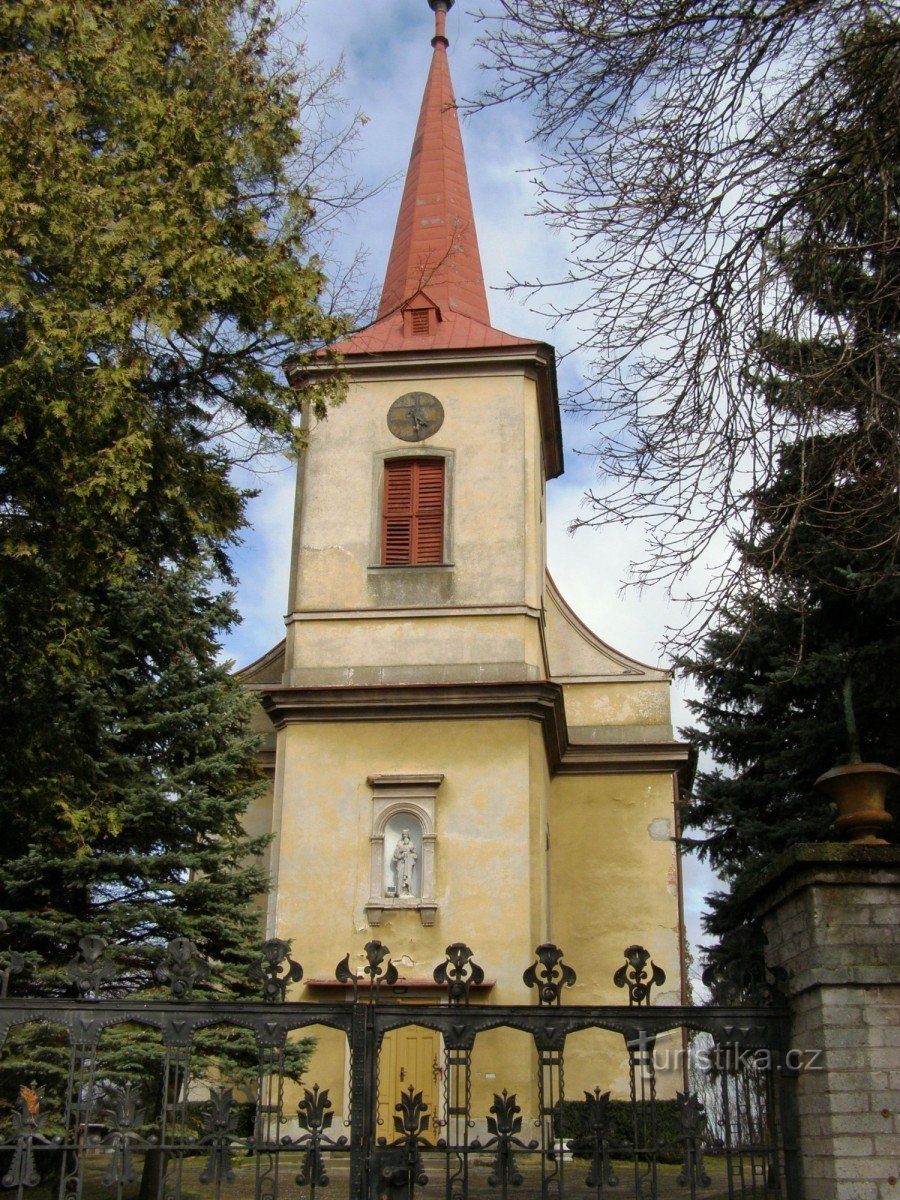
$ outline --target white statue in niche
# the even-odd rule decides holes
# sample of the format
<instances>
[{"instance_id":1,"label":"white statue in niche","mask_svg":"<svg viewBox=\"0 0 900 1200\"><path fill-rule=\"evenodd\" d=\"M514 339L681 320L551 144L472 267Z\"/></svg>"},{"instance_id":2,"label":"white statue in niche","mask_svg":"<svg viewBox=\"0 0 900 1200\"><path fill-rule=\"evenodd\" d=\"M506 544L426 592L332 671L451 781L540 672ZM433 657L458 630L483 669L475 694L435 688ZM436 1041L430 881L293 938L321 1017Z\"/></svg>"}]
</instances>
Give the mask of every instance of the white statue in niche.
<instances>
[{"instance_id":1,"label":"white statue in niche","mask_svg":"<svg viewBox=\"0 0 900 1200\"><path fill-rule=\"evenodd\" d=\"M408 812L395 812L384 824L383 856L382 863L383 879L382 886L384 897L409 901L421 897L423 884L424 850L421 825L415 815Z\"/></svg>"},{"instance_id":2,"label":"white statue in niche","mask_svg":"<svg viewBox=\"0 0 900 1200\"><path fill-rule=\"evenodd\" d=\"M414 894L414 874L418 858L416 847L410 836L409 828L403 828L392 856L392 864L396 879L397 895L402 896L409 896Z\"/></svg>"}]
</instances>

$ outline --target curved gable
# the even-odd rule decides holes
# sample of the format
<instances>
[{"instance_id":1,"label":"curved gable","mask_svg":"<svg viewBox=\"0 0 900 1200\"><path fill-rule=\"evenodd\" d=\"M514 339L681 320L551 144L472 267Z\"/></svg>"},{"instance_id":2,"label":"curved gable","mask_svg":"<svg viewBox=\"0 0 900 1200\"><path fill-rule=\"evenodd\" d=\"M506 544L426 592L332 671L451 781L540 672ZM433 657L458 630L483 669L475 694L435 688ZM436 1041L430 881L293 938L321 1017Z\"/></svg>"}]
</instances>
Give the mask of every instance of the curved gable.
<instances>
[{"instance_id":1,"label":"curved gable","mask_svg":"<svg viewBox=\"0 0 900 1200\"><path fill-rule=\"evenodd\" d=\"M253 662L235 672L235 676L244 684L248 686L267 684L280 684L283 679L285 659L285 638Z\"/></svg>"},{"instance_id":2,"label":"curved gable","mask_svg":"<svg viewBox=\"0 0 900 1200\"><path fill-rule=\"evenodd\" d=\"M569 680L582 682L618 680L627 681L670 681L670 672L641 662L628 656L605 643L577 616L562 597L548 571L546 578L545 607L545 632L551 679L561 682Z\"/></svg>"}]
</instances>

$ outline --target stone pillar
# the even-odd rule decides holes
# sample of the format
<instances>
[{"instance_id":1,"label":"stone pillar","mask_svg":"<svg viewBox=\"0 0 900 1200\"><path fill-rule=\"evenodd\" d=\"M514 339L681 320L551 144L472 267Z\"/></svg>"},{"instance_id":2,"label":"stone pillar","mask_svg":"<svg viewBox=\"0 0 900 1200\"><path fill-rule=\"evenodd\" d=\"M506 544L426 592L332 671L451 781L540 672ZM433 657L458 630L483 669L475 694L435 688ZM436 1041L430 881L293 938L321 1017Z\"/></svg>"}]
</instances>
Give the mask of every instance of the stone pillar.
<instances>
[{"instance_id":1,"label":"stone pillar","mask_svg":"<svg viewBox=\"0 0 900 1200\"><path fill-rule=\"evenodd\" d=\"M790 1043L801 1069L796 1082L799 1162L804 1200L900 1200L900 863L900 847L824 844L795 846L776 861L750 897L750 910L760 919L767 939L767 965L785 968L791 1020Z\"/></svg>"}]
</instances>

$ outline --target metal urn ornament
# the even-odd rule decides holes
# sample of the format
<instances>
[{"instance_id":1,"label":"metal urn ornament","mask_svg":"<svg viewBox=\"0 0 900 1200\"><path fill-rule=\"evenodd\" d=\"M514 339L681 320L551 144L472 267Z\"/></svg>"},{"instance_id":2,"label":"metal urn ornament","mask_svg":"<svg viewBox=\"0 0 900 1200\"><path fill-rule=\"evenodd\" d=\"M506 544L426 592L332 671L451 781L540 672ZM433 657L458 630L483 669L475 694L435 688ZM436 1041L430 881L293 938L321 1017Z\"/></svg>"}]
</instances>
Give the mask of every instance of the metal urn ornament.
<instances>
[{"instance_id":1,"label":"metal urn ornament","mask_svg":"<svg viewBox=\"0 0 900 1200\"><path fill-rule=\"evenodd\" d=\"M871 845L888 845L887 840L882 835L894 821L887 809L887 796L900 778L900 772L884 764L862 761L860 736L853 701L853 680L849 669L842 688L842 699L850 756L849 763L832 768L817 779L814 786L831 799L838 809L834 825L852 844Z\"/></svg>"},{"instance_id":2,"label":"metal urn ornament","mask_svg":"<svg viewBox=\"0 0 900 1200\"><path fill-rule=\"evenodd\" d=\"M873 845L889 845L883 835L894 821L887 809L887 799L891 790L900 780L900 772L883 764L857 761L833 768L819 777L814 786L836 803L837 813L834 825L852 844Z\"/></svg>"}]
</instances>

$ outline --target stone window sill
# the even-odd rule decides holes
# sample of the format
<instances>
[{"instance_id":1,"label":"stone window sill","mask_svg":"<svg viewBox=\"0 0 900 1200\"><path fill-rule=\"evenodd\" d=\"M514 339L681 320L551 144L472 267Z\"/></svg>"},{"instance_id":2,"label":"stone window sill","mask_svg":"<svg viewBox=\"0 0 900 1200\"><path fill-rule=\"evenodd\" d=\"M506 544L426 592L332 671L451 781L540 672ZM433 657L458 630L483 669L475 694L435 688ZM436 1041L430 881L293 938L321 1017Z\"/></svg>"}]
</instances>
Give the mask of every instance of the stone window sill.
<instances>
[{"instance_id":1,"label":"stone window sill","mask_svg":"<svg viewBox=\"0 0 900 1200\"><path fill-rule=\"evenodd\" d=\"M436 902L413 897L385 897L370 899L365 906L369 925L374 928L380 925L385 911L390 912L401 910L407 910L418 911L422 925L427 927L434 925L438 906Z\"/></svg>"},{"instance_id":2,"label":"stone window sill","mask_svg":"<svg viewBox=\"0 0 900 1200\"><path fill-rule=\"evenodd\" d=\"M403 572L411 571L432 572L448 571L455 568L455 564L450 562L442 563L418 564L372 564L368 565L368 571L381 573L398 571Z\"/></svg>"}]
</instances>

